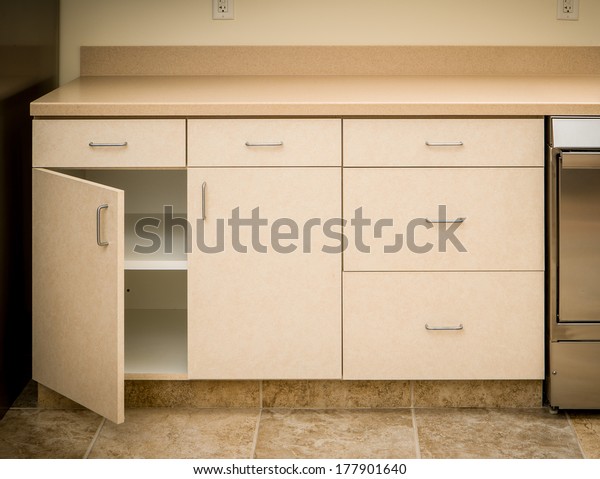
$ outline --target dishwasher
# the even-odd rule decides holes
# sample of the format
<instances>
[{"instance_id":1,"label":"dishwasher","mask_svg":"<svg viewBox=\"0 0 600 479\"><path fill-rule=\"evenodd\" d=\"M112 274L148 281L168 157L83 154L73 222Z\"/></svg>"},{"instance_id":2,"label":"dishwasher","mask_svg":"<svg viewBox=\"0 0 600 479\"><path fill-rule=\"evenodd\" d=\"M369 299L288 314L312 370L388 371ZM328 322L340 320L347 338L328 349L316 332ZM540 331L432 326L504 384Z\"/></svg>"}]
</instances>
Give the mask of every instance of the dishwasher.
<instances>
[{"instance_id":1,"label":"dishwasher","mask_svg":"<svg viewBox=\"0 0 600 479\"><path fill-rule=\"evenodd\" d=\"M553 413L559 409L600 409L600 117L548 117L546 121L547 142L546 157L546 337L546 398Z\"/></svg>"}]
</instances>

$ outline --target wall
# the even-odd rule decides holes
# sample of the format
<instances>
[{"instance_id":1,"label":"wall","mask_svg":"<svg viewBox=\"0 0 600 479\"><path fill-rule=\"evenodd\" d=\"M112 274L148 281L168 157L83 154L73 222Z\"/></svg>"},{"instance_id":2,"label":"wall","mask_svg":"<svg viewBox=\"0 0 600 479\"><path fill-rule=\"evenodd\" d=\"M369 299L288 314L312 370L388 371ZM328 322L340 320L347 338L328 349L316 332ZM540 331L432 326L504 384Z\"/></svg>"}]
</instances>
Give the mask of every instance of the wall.
<instances>
[{"instance_id":1,"label":"wall","mask_svg":"<svg viewBox=\"0 0 600 479\"><path fill-rule=\"evenodd\" d=\"M556 21L556 0L462 0L458 2L441 0L235 0L235 21L212 21L211 0L61 0L60 82L64 83L79 76L79 47L83 45L264 45L352 45L356 44L375 45L575 45L600 46L600 0L580 0L580 21Z\"/></svg>"},{"instance_id":2,"label":"wall","mask_svg":"<svg viewBox=\"0 0 600 479\"><path fill-rule=\"evenodd\" d=\"M29 103L57 86L58 80L58 34L59 0L34 0L0 1L0 107L0 418L31 378L31 146L32 142Z\"/></svg>"}]
</instances>

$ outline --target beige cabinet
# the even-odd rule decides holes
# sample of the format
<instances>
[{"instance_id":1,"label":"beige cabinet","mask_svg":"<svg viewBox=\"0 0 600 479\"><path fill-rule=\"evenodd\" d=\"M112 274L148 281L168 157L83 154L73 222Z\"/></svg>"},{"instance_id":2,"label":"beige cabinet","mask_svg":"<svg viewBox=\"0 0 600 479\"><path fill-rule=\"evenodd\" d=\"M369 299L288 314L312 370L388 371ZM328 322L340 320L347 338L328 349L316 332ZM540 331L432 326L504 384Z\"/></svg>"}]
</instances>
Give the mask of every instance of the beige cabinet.
<instances>
[{"instance_id":1,"label":"beige cabinet","mask_svg":"<svg viewBox=\"0 0 600 479\"><path fill-rule=\"evenodd\" d=\"M356 119L344 121L344 217L349 245L344 254L344 379L540 379L544 377L543 326L544 299L543 294L544 247L543 124L541 119Z\"/></svg>"},{"instance_id":2,"label":"beige cabinet","mask_svg":"<svg viewBox=\"0 0 600 479\"><path fill-rule=\"evenodd\" d=\"M34 169L33 177L33 379L67 396L117 423L124 421L124 232L124 196L122 191L43 169Z\"/></svg>"},{"instance_id":3,"label":"beige cabinet","mask_svg":"<svg viewBox=\"0 0 600 479\"><path fill-rule=\"evenodd\" d=\"M543 168L344 168L344 217L349 223L346 229L350 242L344 256L344 271L417 271L460 270L542 270L544 266L544 211ZM354 228L351 223L356 216L371 221L370 227ZM383 225L386 220L388 226L376 227L378 222Z\"/></svg>"},{"instance_id":4,"label":"beige cabinet","mask_svg":"<svg viewBox=\"0 0 600 479\"><path fill-rule=\"evenodd\" d=\"M33 378L117 423L124 420L124 379L537 379L543 376L543 192L541 120L439 119L259 119L34 119L33 272ZM372 248L366 253L358 244L354 219L357 210L372 222L362 229L361 241ZM407 246L407 225L420 218L411 241L418 247L432 243L432 251L417 253ZM448 240L441 251L440 231L454 227L465 252ZM517 156L505 156L509 145L522 148ZM398 232L403 234L403 248L396 249ZM501 138L506 142L493 148L487 143Z\"/></svg>"},{"instance_id":5,"label":"beige cabinet","mask_svg":"<svg viewBox=\"0 0 600 479\"><path fill-rule=\"evenodd\" d=\"M512 379L544 379L544 323L543 319L544 289L544 275L542 271L530 272L376 272L344 273L344 379L417 379L421 380Z\"/></svg>"},{"instance_id":6,"label":"beige cabinet","mask_svg":"<svg viewBox=\"0 0 600 479\"><path fill-rule=\"evenodd\" d=\"M341 175L339 168L189 168L188 173L188 193L189 217L196 218L193 253L189 255L188 340L190 379L340 379L341 375L341 256L338 250L324 253L323 246L337 243L324 235L323 221L340 218ZM256 228L248 226L254 212ZM246 224L238 228L231 224L235 222Z\"/></svg>"},{"instance_id":7,"label":"beige cabinet","mask_svg":"<svg viewBox=\"0 0 600 479\"><path fill-rule=\"evenodd\" d=\"M344 165L356 167L384 166L389 167L451 167L472 166L498 167L543 166L544 127L542 119L455 118L451 119L438 118L384 119L354 119L344 120Z\"/></svg>"},{"instance_id":8,"label":"beige cabinet","mask_svg":"<svg viewBox=\"0 0 600 479\"><path fill-rule=\"evenodd\" d=\"M33 175L33 379L117 423L124 421L124 378L187 379L187 347L186 254L182 235L174 237L173 248L166 249L166 219L161 205L170 204L175 217L186 218L185 170L51 170L35 168ZM152 254L145 254L144 248L152 247Z\"/></svg>"}]
</instances>

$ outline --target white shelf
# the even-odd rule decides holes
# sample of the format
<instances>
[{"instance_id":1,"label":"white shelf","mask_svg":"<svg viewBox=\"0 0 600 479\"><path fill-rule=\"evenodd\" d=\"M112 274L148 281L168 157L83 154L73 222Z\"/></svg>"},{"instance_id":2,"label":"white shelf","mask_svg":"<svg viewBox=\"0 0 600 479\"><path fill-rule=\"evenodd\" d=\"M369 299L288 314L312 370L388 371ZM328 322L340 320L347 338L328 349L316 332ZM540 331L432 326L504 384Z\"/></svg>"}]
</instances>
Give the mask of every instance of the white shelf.
<instances>
[{"instance_id":1,"label":"white shelf","mask_svg":"<svg viewBox=\"0 0 600 479\"><path fill-rule=\"evenodd\" d=\"M177 379L187 376L187 310L183 309L174 310L160 309L126 309L125 314L125 371L126 377L131 378L136 376L150 378L154 377L162 379L171 377Z\"/></svg>"},{"instance_id":2,"label":"white shelf","mask_svg":"<svg viewBox=\"0 0 600 479\"><path fill-rule=\"evenodd\" d=\"M174 251L169 253L165 252L164 231L164 215L160 214L125 214L125 262L124 266L126 270L187 270L187 256L185 250L184 233L183 228L177 226L172 229L173 235L172 247ZM152 227L145 227L146 235L154 234L160 236L160 246L157 251L150 253L134 252L136 246L146 247L152 245L152 241L145 238L141 238L136 235L135 228L136 223L143 218L149 217L160 219L160 225L158 228ZM181 217L184 215L175 215Z\"/></svg>"}]
</instances>

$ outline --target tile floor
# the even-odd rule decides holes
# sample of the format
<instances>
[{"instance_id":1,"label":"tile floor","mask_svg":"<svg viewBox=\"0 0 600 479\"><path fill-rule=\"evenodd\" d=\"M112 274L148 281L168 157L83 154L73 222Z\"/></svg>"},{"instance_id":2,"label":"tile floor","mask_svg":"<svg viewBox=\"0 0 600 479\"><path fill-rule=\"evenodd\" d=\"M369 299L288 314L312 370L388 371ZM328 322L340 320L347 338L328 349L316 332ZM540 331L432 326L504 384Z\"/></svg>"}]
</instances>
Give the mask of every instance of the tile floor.
<instances>
[{"instance_id":1,"label":"tile floor","mask_svg":"<svg viewBox=\"0 0 600 479\"><path fill-rule=\"evenodd\" d=\"M575 412L552 415L545 409L465 408L336 409L281 409L143 408L126 410L126 422L118 426L87 410L69 410L38 409L34 384L27 388L0 422L0 458L341 458L600 458L600 412Z\"/></svg>"}]
</instances>

